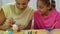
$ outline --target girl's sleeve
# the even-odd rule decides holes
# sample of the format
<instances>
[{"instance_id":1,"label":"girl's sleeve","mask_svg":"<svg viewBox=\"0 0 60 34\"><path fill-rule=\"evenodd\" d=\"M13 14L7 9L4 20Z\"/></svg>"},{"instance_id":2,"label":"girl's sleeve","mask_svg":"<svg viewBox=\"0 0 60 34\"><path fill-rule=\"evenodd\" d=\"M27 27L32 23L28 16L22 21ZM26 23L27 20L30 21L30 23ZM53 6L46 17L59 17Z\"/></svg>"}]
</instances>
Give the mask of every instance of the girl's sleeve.
<instances>
[{"instance_id":1,"label":"girl's sleeve","mask_svg":"<svg viewBox=\"0 0 60 34\"><path fill-rule=\"evenodd\" d=\"M56 20L57 24L56 22L56 27L54 28L59 29L60 29L60 14L58 14Z\"/></svg>"},{"instance_id":2,"label":"girl's sleeve","mask_svg":"<svg viewBox=\"0 0 60 34\"><path fill-rule=\"evenodd\" d=\"M37 25L34 21L34 29L37 29Z\"/></svg>"}]
</instances>

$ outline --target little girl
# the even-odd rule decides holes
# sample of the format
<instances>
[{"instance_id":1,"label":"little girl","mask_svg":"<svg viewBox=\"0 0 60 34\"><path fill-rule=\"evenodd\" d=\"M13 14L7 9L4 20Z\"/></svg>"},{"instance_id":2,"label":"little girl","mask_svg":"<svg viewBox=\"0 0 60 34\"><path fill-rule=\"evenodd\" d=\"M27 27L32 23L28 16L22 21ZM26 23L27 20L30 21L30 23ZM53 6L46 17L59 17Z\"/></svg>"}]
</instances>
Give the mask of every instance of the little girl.
<instances>
[{"instance_id":1,"label":"little girl","mask_svg":"<svg viewBox=\"0 0 60 34\"><path fill-rule=\"evenodd\" d=\"M50 28L54 29L52 28L56 29L60 29L60 13L56 11L58 10L55 9L55 1L53 0L37 0L37 9L34 13L34 29L43 29Z\"/></svg>"}]
</instances>

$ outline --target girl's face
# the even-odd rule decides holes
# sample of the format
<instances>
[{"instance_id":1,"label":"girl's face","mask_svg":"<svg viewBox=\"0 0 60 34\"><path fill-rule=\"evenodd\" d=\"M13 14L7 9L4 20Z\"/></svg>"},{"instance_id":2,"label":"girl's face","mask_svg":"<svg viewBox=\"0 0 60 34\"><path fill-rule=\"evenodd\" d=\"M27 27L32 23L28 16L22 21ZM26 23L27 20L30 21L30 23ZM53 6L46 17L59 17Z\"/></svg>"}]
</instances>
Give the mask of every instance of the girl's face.
<instances>
[{"instance_id":1,"label":"girl's face","mask_svg":"<svg viewBox=\"0 0 60 34\"><path fill-rule=\"evenodd\" d=\"M27 6L29 1L27 0L16 0L16 4L17 8L23 11L24 10L25 10Z\"/></svg>"},{"instance_id":2,"label":"girl's face","mask_svg":"<svg viewBox=\"0 0 60 34\"><path fill-rule=\"evenodd\" d=\"M37 3L37 7L38 11L42 14L45 14L48 10L50 7L51 6L47 6L43 1L38 0Z\"/></svg>"}]
</instances>

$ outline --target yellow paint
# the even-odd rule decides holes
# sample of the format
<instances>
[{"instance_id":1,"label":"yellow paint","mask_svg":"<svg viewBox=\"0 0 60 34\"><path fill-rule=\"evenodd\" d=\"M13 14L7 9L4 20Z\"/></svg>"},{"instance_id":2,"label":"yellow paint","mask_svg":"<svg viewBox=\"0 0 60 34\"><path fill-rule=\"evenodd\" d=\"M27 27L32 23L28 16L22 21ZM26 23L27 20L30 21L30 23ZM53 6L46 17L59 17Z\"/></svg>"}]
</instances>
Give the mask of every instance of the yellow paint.
<instances>
[{"instance_id":1,"label":"yellow paint","mask_svg":"<svg viewBox=\"0 0 60 34\"><path fill-rule=\"evenodd\" d=\"M4 32L4 34L9 34L6 32Z\"/></svg>"}]
</instances>

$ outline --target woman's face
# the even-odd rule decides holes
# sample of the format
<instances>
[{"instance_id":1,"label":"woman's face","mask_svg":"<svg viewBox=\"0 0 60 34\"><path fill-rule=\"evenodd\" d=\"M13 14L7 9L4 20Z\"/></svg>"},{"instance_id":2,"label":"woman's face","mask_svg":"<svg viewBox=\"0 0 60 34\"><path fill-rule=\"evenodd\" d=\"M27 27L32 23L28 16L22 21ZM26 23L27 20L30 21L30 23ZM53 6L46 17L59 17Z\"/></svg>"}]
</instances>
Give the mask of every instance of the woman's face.
<instances>
[{"instance_id":1,"label":"woman's face","mask_svg":"<svg viewBox=\"0 0 60 34\"><path fill-rule=\"evenodd\" d=\"M27 6L29 1L27 0L16 0L16 4L17 8L23 11L24 10L25 10Z\"/></svg>"},{"instance_id":2,"label":"woman's face","mask_svg":"<svg viewBox=\"0 0 60 34\"><path fill-rule=\"evenodd\" d=\"M45 14L48 10L50 7L48 6L43 2L39 0L37 2L37 7L38 11L42 14Z\"/></svg>"}]
</instances>

